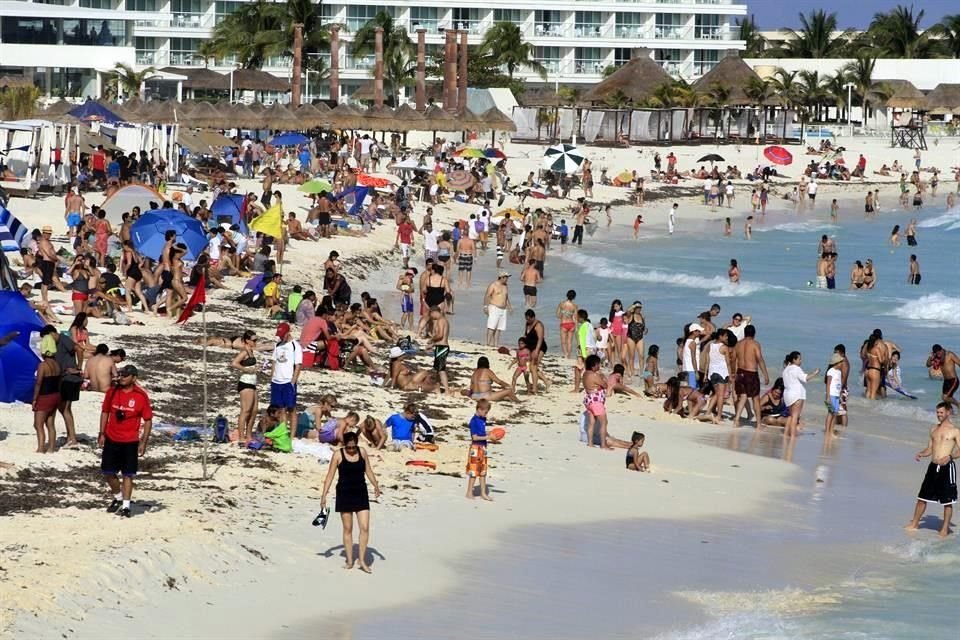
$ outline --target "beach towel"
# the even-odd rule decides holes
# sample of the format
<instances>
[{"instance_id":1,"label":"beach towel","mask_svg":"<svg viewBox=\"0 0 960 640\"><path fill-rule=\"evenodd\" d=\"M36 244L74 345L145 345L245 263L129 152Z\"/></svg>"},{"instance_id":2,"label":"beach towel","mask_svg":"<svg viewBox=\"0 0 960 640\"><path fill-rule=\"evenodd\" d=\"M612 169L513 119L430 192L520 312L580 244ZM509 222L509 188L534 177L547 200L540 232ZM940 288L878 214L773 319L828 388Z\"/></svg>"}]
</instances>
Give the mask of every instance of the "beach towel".
<instances>
[{"instance_id":1,"label":"beach towel","mask_svg":"<svg viewBox=\"0 0 960 640\"><path fill-rule=\"evenodd\" d=\"M332 458L334 453L332 447L326 443L298 439L293 441L292 446L293 453L317 458L318 462L323 463L329 462Z\"/></svg>"}]
</instances>

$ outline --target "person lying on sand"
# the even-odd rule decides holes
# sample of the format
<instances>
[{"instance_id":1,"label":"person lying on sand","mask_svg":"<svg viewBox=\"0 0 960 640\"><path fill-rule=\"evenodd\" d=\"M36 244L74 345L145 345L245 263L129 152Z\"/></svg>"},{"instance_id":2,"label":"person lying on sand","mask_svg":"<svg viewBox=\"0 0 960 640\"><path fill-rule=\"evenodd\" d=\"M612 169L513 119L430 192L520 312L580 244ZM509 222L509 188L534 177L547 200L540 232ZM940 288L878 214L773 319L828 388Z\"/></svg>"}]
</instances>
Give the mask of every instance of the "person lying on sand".
<instances>
[{"instance_id":1,"label":"person lying on sand","mask_svg":"<svg viewBox=\"0 0 960 640\"><path fill-rule=\"evenodd\" d=\"M520 401L510 384L497 377L490 368L489 358L482 356L478 359L477 367L471 377L469 390L464 390L464 395L475 400L486 399L492 402L503 400ZM492 389L494 384L498 384L501 388L497 390Z\"/></svg>"}]
</instances>

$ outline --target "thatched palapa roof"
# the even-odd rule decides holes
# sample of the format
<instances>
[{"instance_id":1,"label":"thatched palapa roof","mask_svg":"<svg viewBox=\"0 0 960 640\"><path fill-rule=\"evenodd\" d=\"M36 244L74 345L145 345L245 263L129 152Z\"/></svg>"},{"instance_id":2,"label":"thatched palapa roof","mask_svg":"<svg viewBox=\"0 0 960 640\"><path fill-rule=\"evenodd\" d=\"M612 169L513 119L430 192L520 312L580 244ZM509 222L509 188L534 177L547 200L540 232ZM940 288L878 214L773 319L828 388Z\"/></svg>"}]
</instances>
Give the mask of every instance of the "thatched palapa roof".
<instances>
[{"instance_id":1,"label":"thatched palapa roof","mask_svg":"<svg viewBox=\"0 0 960 640\"><path fill-rule=\"evenodd\" d=\"M22 75L0 75L0 89L15 88L23 88L33 86L32 80Z\"/></svg>"},{"instance_id":2,"label":"thatched palapa roof","mask_svg":"<svg viewBox=\"0 0 960 640\"><path fill-rule=\"evenodd\" d=\"M458 111L455 116L460 125L463 130L480 131L484 131L489 130L489 123L480 116L467 108L462 111Z\"/></svg>"},{"instance_id":3,"label":"thatched palapa roof","mask_svg":"<svg viewBox=\"0 0 960 640\"><path fill-rule=\"evenodd\" d=\"M230 84L229 75L216 72L206 68L188 68L166 67L159 70L162 72L180 75L188 78L183 83L184 88L197 90L228 91Z\"/></svg>"},{"instance_id":4,"label":"thatched palapa roof","mask_svg":"<svg viewBox=\"0 0 960 640\"><path fill-rule=\"evenodd\" d=\"M745 89L751 81L760 79L757 73L734 52L721 59L715 67L699 79L693 86L694 90L701 95L710 95L714 86L718 85L725 88L729 91L725 106L751 106L753 102L746 93Z\"/></svg>"},{"instance_id":5,"label":"thatched palapa roof","mask_svg":"<svg viewBox=\"0 0 960 640\"><path fill-rule=\"evenodd\" d=\"M885 93L889 96L880 101L888 108L897 109L902 109L921 110L925 108L927 103L926 96L909 81L897 79L895 80L877 80L873 83L884 88Z\"/></svg>"},{"instance_id":6,"label":"thatched palapa roof","mask_svg":"<svg viewBox=\"0 0 960 640\"><path fill-rule=\"evenodd\" d=\"M940 83L926 97L926 110L936 115L941 115L950 113L955 114L960 113L960 84L954 84Z\"/></svg>"},{"instance_id":7,"label":"thatched palapa roof","mask_svg":"<svg viewBox=\"0 0 960 640\"><path fill-rule=\"evenodd\" d=\"M517 132L517 127L511 117L500 110L496 107L491 107L480 116L486 121L490 128L496 131L500 131Z\"/></svg>"},{"instance_id":8,"label":"thatched palapa roof","mask_svg":"<svg viewBox=\"0 0 960 640\"><path fill-rule=\"evenodd\" d=\"M388 107L384 106L375 106L368 109L364 115L364 126L375 131L397 131L399 125L396 121L394 111Z\"/></svg>"},{"instance_id":9,"label":"thatched palapa roof","mask_svg":"<svg viewBox=\"0 0 960 640\"><path fill-rule=\"evenodd\" d=\"M365 125L363 113L355 109L346 103L341 103L331 110L329 114L332 127L343 129L354 129L363 128Z\"/></svg>"},{"instance_id":10,"label":"thatched palapa roof","mask_svg":"<svg viewBox=\"0 0 960 640\"><path fill-rule=\"evenodd\" d=\"M395 111L394 118L401 127L401 131L409 131L426 130L427 126L423 115L408 104L403 104Z\"/></svg>"},{"instance_id":11,"label":"thatched palapa roof","mask_svg":"<svg viewBox=\"0 0 960 640\"><path fill-rule=\"evenodd\" d=\"M290 90L289 82L285 79L274 76L266 72L255 69L240 69L233 72L233 85L236 90L267 91L277 91L282 92Z\"/></svg>"},{"instance_id":12,"label":"thatched palapa roof","mask_svg":"<svg viewBox=\"0 0 960 640\"><path fill-rule=\"evenodd\" d=\"M642 102L650 98L659 86L672 81L670 75L656 62L650 58L646 50L641 50L636 56L598 84L581 97L581 102L586 104L601 105L605 103L617 92L621 92L632 102Z\"/></svg>"},{"instance_id":13,"label":"thatched palapa roof","mask_svg":"<svg viewBox=\"0 0 960 640\"><path fill-rule=\"evenodd\" d=\"M328 127L330 123L329 110L325 105L318 107L313 104L302 104L292 112L304 128L317 128Z\"/></svg>"}]
</instances>

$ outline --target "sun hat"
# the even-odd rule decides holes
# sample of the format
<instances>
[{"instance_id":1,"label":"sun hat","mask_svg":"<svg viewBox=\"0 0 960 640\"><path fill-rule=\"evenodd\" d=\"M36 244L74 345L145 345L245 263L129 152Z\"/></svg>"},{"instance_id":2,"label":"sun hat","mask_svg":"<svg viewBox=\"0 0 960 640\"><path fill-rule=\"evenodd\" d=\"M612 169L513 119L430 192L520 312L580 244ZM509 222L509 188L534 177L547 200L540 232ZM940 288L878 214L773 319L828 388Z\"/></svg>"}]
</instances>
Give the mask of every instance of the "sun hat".
<instances>
[{"instance_id":1,"label":"sun hat","mask_svg":"<svg viewBox=\"0 0 960 640\"><path fill-rule=\"evenodd\" d=\"M389 357L391 360L396 358L403 357L405 353L399 346L395 346L390 349L389 353Z\"/></svg>"},{"instance_id":2,"label":"sun hat","mask_svg":"<svg viewBox=\"0 0 960 640\"><path fill-rule=\"evenodd\" d=\"M841 355L837 353L833 353L829 361L830 366L832 366L844 362L845 358Z\"/></svg>"}]
</instances>

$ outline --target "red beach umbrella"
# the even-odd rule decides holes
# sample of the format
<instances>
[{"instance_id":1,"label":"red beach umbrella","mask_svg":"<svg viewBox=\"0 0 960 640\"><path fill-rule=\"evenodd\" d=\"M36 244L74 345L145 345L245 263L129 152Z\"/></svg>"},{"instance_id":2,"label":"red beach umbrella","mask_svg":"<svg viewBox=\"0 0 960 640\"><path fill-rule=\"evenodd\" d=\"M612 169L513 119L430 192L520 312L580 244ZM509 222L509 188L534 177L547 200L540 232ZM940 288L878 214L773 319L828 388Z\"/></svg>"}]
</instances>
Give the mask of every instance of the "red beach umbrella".
<instances>
[{"instance_id":1,"label":"red beach umbrella","mask_svg":"<svg viewBox=\"0 0 960 640\"><path fill-rule=\"evenodd\" d=\"M792 155L786 148L779 146L771 146L764 149L763 156L771 162L778 165L788 165L792 163L793 159Z\"/></svg>"}]
</instances>

